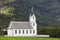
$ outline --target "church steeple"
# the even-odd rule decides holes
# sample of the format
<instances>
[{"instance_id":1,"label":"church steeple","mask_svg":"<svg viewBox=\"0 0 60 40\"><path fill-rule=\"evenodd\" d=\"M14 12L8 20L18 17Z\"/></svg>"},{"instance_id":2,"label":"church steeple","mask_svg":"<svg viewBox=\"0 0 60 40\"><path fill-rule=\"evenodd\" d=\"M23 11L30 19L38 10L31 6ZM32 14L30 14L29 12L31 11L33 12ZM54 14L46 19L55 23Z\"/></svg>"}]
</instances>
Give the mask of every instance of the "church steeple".
<instances>
[{"instance_id":1,"label":"church steeple","mask_svg":"<svg viewBox=\"0 0 60 40\"><path fill-rule=\"evenodd\" d=\"M31 9L31 13L29 17L29 21L31 22L32 26L36 26L36 17L34 13L33 6Z\"/></svg>"},{"instance_id":2,"label":"church steeple","mask_svg":"<svg viewBox=\"0 0 60 40\"><path fill-rule=\"evenodd\" d=\"M34 34L37 34L37 27L36 18L33 6L31 9L31 13L29 17L29 21L35 30L36 33Z\"/></svg>"}]
</instances>

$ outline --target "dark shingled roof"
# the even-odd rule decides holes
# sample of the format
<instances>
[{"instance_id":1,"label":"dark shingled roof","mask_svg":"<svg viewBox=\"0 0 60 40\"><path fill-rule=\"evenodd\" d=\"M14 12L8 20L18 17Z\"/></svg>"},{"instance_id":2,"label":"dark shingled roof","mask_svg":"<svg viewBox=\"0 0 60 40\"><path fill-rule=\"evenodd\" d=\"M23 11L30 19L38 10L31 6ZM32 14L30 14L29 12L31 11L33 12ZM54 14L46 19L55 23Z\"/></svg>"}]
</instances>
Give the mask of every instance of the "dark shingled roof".
<instances>
[{"instance_id":1,"label":"dark shingled roof","mask_svg":"<svg viewBox=\"0 0 60 40\"><path fill-rule=\"evenodd\" d=\"M23 22L13 21L11 22L10 23L10 24L8 28L9 29L13 29L11 28L16 29L33 29L32 24L31 26L30 22Z\"/></svg>"}]
</instances>

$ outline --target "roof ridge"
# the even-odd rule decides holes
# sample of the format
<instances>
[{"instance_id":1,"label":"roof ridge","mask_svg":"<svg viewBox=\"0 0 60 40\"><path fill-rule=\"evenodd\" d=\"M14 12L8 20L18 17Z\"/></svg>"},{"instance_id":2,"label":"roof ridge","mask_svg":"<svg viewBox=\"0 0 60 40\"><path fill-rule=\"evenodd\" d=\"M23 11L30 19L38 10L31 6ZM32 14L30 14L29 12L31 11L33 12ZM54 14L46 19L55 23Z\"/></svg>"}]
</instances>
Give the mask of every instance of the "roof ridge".
<instances>
[{"instance_id":1,"label":"roof ridge","mask_svg":"<svg viewBox=\"0 0 60 40\"><path fill-rule=\"evenodd\" d=\"M13 23L13 22L22 23L26 23L30 21L10 21Z\"/></svg>"}]
</instances>

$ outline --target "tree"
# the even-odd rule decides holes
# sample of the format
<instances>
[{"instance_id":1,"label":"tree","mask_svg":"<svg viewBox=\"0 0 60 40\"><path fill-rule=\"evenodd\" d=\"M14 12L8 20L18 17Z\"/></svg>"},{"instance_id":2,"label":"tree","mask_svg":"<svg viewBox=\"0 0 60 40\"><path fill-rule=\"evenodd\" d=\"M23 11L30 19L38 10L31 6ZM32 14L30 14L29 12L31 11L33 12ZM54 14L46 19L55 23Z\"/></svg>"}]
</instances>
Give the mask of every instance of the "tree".
<instances>
[{"instance_id":1,"label":"tree","mask_svg":"<svg viewBox=\"0 0 60 40\"><path fill-rule=\"evenodd\" d=\"M14 7L9 7L7 6L3 8L1 12L1 14L8 15L9 16L13 16L14 14L14 9L15 11Z\"/></svg>"}]
</instances>

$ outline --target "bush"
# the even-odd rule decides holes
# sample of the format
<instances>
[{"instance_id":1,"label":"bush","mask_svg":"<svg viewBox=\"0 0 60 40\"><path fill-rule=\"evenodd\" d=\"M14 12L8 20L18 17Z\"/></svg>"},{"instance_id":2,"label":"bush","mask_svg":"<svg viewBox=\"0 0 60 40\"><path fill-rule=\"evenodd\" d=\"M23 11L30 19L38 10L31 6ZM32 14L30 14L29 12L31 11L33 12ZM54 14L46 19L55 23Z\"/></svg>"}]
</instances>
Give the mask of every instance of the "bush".
<instances>
[{"instance_id":1,"label":"bush","mask_svg":"<svg viewBox=\"0 0 60 40\"><path fill-rule=\"evenodd\" d=\"M2 30L0 30L0 36L3 36L4 35L4 31Z\"/></svg>"},{"instance_id":2,"label":"bush","mask_svg":"<svg viewBox=\"0 0 60 40\"><path fill-rule=\"evenodd\" d=\"M60 37L60 27L38 27L38 34L46 34L51 36L49 37Z\"/></svg>"}]
</instances>

